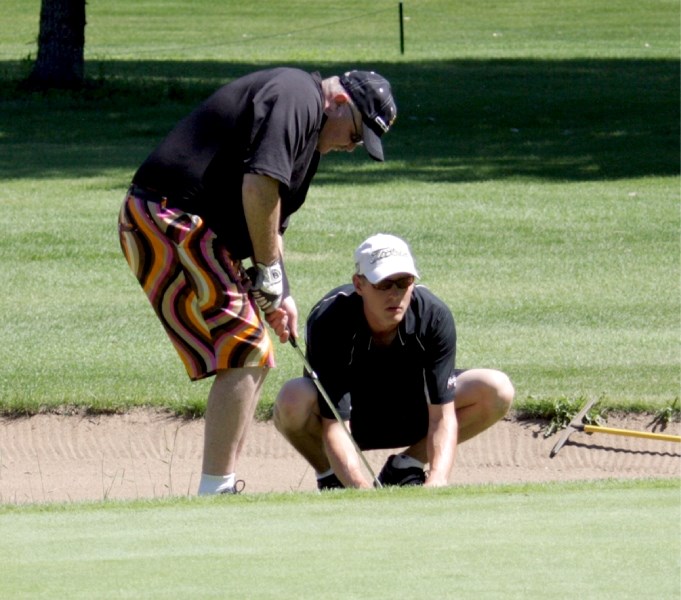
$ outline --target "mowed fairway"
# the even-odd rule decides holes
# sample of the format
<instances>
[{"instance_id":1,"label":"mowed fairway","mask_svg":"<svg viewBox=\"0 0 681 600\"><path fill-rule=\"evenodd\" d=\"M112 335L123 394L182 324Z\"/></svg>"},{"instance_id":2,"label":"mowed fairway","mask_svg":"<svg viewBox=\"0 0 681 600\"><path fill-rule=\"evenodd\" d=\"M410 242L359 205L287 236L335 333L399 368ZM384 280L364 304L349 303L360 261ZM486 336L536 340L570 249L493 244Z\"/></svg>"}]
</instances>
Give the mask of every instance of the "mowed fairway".
<instances>
[{"instance_id":1,"label":"mowed fairway","mask_svg":"<svg viewBox=\"0 0 681 600\"><path fill-rule=\"evenodd\" d=\"M475 487L429 491L415 489L311 494L247 496L143 503L0 509L0 560L3 567L0 592L2 598L298 598L351 599L538 598L678 598L681 540L678 515L679 489L674 482L627 483L604 482L545 486Z\"/></svg>"},{"instance_id":2,"label":"mowed fairway","mask_svg":"<svg viewBox=\"0 0 681 600\"><path fill-rule=\"evenodd\" d=\"M1 201L0 266L5 286L0 301L0 410L22 414L66 406L104 411L149 405L201 416L210 382L191 384L121 255L115 224L124 193L138 164L175 123L220 84L252 69L285 63L329 75L353 67L379 70L393 82L400 115L385 143L387 162L376 164L359 151L325 156L305 205L293 218L285 239L287 269L303 323L310 308L325 292L351 278L353 248L378 230L403 236L412 244L424 282L451 306L458 325L458 365L496 367L508 372L517 389L516 407L529 399L596 398L613 407L659 410L680 395L681 265L679 195L679 116L678 5L664 0L644 4L574 0L560 5L536 0L465 4L431 0L405 5L405 55L399 54L397 4L380 0L370 8L355 0L342 4L265 2L252 6L209 0L196 3L122 1L88 5L86 68L92 85L80 94L29 94L10 84L0 88ZM15 3L0 18L6 37L0 43L0 62L8 81L26 72L25 52L33 52L39 2ZM267 414L281 383L302 371L293 351L281 346L262 395L261 412Z\"/></svg>"}]
</instances>

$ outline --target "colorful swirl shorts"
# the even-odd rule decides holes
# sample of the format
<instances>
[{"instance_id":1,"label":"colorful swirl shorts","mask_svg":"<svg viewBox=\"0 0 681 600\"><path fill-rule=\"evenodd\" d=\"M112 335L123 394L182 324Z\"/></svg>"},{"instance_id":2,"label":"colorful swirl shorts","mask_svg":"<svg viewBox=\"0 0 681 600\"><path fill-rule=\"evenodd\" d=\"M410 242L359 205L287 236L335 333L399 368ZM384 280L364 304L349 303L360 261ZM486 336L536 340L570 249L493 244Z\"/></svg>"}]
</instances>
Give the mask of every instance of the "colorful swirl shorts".
<instances>
[{"instance_id":1,"label":"colorful swirl shorts","mask_svg":"<svg viewBox=\"0 0 681 600\"><path fill-rule=\"evenodd\" d=\"M231 257L216 235L199 217L175 208L166 207L165 203L142 198L132 187L123 204L119 217L120 243L127 262L138 280L187 370L190 379L197 380L210 376L222 369L250 367L271 367L275 365L272 343L257 308L241 283L241 265Z\"/></svg>"}]
</instances>

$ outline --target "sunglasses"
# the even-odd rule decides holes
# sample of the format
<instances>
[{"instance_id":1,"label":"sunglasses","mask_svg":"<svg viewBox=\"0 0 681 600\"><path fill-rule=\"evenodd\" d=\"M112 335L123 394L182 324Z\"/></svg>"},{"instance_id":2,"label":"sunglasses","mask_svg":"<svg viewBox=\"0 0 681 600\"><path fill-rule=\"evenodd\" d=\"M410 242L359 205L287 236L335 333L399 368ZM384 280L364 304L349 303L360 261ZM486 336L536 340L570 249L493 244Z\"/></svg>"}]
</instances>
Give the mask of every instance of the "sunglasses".
<instances>
[{"instance_id":1,"label":"sunglasses","mask_svg":"<svg viewBox=\"0 0 681 600\"><path fill-rule=\"evenodd\" d=\"M351 114L351 117L354 129L354 133L350 135L350 140L353 145L360 145L363 143L363 139L362 134L358 128L356 123L355 114L350 104L347 104Z\"/></svg>"},{"instance_id":2,"label":"sunglasses","mask_svg":"<svg viewBox=\"0 0 681 600\"><path fill-rule=\"evenodd\" d=\"M371 284L374 289L381 291L386 291L390 290L395 286L399 289L403 290L406 289L414 283L415 277L411 275L405 276L398 279L385 279L375 284Z\"/></svg>"}]
</instances>

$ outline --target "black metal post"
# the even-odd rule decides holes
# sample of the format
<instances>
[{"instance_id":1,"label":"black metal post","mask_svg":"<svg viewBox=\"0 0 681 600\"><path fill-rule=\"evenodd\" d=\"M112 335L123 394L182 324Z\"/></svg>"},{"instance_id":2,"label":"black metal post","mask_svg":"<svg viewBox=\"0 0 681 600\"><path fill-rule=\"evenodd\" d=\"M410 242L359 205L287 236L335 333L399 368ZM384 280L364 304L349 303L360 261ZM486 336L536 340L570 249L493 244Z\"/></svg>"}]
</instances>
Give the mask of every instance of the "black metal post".
<instances>
[{"instance_id":1,"label":"black metal post","mask_svg":"<svg viewBox=\"0 0 681 600\"><path fill-rule=\"evenodd\" d=\"M404 30L403 7L403 2L399 2L399 20L400 42L400 51L403 56L404 53Z\"/></svg>"}]
</instances>

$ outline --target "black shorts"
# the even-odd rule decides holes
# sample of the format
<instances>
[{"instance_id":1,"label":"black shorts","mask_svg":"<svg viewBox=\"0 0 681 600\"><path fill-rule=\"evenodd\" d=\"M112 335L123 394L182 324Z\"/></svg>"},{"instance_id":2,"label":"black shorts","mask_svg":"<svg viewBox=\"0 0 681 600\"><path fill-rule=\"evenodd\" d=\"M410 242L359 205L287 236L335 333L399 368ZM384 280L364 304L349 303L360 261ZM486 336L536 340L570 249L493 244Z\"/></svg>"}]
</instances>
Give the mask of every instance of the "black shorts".
<instances>
[{"instance_id":1,"label":"black shorts","mask_svg":"<svg viewBox=\"0 0 681 600\"><path fill-rule=\"evenodd\" d=\"M413 411L408 412L392 413L381 415L380 420L372 423L366 423L360 420L350 421L350 428L357 445L363 450L402 448L411 446L421 441L427 436L429 419L427 403L424 401L420 406L414 407ZM456 369L454 373L458 376L467 369Z\"/></svg>"}]
</instances>

